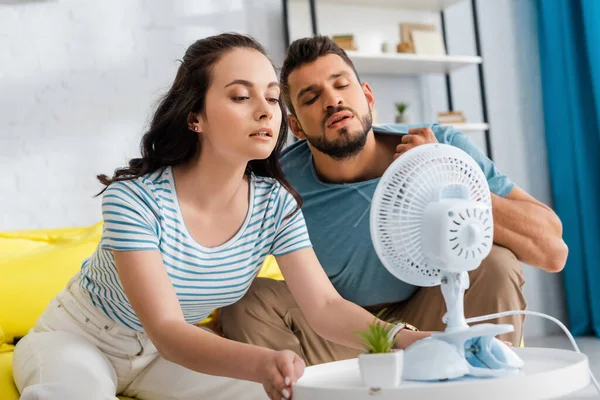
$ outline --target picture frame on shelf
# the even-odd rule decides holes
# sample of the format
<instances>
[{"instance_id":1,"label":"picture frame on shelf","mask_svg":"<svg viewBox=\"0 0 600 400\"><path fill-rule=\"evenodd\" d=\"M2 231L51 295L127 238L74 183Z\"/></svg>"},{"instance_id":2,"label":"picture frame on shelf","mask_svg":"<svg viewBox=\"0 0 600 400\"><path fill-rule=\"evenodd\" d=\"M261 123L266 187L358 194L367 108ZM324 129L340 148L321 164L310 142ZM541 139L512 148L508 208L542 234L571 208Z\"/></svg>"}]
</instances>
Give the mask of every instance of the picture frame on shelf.
<instances>
[{"instance_id":1,"label":"picture frame on shelf","mask_svg":"<svg viewBox=\"0 0 600 400\"><path fill-rule=\"evenodd\" d=\"M445 112L437 112L437 122L441 124L463 124L467 122L463 112L461 111L449 111Z\"/></svg>"},{"instance_id":2,"label":"picture frame on shelf","mask_svg":"<svg viewBox=\"0 0 600 400\"><path fill-rule=\"evenodd\" d=\"M355 39L353 34L339 34L337 35L333 35L332 38L333 42L335 43L341 48L347 51L356 51L357 49Z\"/></svg>"},{"instance_id":3,"label":"picture frame on shelf","mask_svg":"<svg viewBox=\"0 0 600 400\"><path fill-rule=\"evenodd\" d=\"M409 53L415 53L414 42L413 43L412 30L427 31L436 31L436 26L432 24L408 23L400 23L400 39L401 43L406 43L402 52Z\"/></svg>"},{"instance_id":4,"label":"picture frame on shelf","mask_svg":"<svg viewBox=\"0 0 600 400\"><path fill-rule=\"evenodd\" d=\"M412 35L414 50L414 54L439 55L446 55L446 51L443 38L439 31L435 31L413 30Z\"/></svg>"}]
</instances>

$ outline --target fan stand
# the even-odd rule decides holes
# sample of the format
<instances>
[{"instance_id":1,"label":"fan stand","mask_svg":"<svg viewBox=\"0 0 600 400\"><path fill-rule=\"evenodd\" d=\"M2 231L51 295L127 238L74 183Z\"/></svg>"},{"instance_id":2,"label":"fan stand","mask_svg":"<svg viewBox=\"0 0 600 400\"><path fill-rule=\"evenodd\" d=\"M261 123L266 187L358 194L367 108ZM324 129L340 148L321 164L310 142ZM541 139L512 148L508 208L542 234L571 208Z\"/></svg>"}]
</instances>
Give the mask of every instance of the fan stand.
<instances>
[{"instance_id":1,"label":"fan stand","mask_svg":"<svg viewBox=\"0 0 600 400\"><path fill-rule=\"evenodd\" d=\"M443 317L443 322L447 325L445 332L449 333L453 332L462 331L469 328L464 317L464 293L469 287L470 283L468 273L464 271L460 272L443 272L440 286L447 308L447 312Z\"/></svg>"},{"instance_id":2,"label":"fan stand","mask_svg":"<svg viewBox=\"0 0 600 400\"><path fill-rule=\"evenodd\" d=\"M507 346L500 342L495 344L496 346L492 352L487 345L491 344L496 335L514 331L514 327L509 324L482 324L471 326L467 324L464 315L464 292L469 286L469 277L466 271L460 272L442 272L441 288L448 310L442 319L447 326L444 332L433 333L430 338L419 341L405 350L405 380L426 381L444 380L460 378L464 376L491 377L499 377L515 374L523 364L522 360ZM474 367L467 360L467 352L471 352L484 361L489 358L492 362L487 364L486 368ZM468 350L465 345L468 340L480 338L484 346L471 345Z\"/></svg>"}]
</instances>

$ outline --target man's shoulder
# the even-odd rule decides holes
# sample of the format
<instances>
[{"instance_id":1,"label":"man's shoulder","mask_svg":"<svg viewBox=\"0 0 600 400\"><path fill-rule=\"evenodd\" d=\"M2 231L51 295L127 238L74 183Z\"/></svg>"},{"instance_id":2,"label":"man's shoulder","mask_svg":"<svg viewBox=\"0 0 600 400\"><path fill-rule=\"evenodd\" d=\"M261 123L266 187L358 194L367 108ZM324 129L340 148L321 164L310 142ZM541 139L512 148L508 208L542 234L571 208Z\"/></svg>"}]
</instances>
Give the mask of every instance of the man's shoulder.
<instances>
[{"instance_id":1,"label":"man's shoulder","mask_svg":"<svg viewBox=\"0 0 600 400\"><path fill-rule=\"evenodd\" d=\"M444 126L437 123L421 123L419 124L396 124L374 125L373 128L375 134L382 134L401 135L409 133L409 130L415 128L427 128L431 129L439 143L443 143L450 144L454 135L459 132L451 126Z\"/></svg>"},{"instance_id":2,"label":"man's shoulder","mask_svg":"<svg viewBox=\"0 0 600 400\"><path fill-rule=\"evenodd\" d=\"M280 156L280 163L284 173L288 174L291 171L297 170L300 166L301 167L305 166L310 159L310 150L305 140L301 140L286 147L282 152Z\"/></svg>"}]
</instances>

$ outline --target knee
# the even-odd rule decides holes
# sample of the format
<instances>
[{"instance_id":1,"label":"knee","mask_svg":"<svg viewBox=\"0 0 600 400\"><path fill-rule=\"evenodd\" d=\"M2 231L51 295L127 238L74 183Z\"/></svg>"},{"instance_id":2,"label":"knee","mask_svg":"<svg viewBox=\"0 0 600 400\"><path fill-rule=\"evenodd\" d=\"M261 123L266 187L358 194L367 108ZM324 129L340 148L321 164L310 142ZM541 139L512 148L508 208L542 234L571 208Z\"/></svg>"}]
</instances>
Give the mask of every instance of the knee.
<instances>
[{"instance_id":1,"label":"knee","mask_svg":"<svg viewBox=\"0 0 600 400\"><path fill-rule=\"evenodd\" d=\"M48 383L44 384L38 384L30 386L23 390L20 396L20 400L51 400L55 399L68 400L88 399L93 400L102 400L106 398L105 395L100 392L94 392L92 388L70 383L71 384L53 383Z\"/></svg>"},{"instance_id":2,"label":"knee","mask_svg":"<svg viewBox=\"0 0 600 400\"><path fill-rule=\"evenodd\" d=\"M50 332L30 333L18 342L15 348L13 356L13 379L21 395L21 400L50 399L106 399L108 395L115 395L117 384L117 377L114 368L107 357L93 344L80 335L65 331L48 331ZM89 393L93 393L99 397L90 397Z\"/></svg>"},{"instance_id":3,"label":"knee","mask_svg":"<svg viewBox=\"0 0 600 400\"><path fill-rule=\"evenodd\" d=\"M502 246L493 245L491 252L482 262L478 269L472 271L471 282L484 286L490 290L493 295L516 292L521 292L525 282L521 264L512 251Z\"/></svg>"}]
</instances>

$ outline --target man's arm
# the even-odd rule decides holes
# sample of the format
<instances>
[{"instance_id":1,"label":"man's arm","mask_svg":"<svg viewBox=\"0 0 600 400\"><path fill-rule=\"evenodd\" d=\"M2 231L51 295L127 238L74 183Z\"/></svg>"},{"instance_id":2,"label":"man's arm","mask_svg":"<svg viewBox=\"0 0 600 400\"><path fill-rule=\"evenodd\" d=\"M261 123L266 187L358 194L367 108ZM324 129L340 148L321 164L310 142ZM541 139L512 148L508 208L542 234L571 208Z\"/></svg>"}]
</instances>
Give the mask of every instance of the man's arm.
<instances>
[{"instance_id":1,"label":"man's arm","mask_svg":"<svg viewBox=\"0 0 600 400\"><path fill-rule=\"evenodd\" d=\"M549 272L560 272L564 267L568 253L568 248L562 238L562 223L556 214L548 207L534 198L516 185L506 198L497 195L492 193L492 208L494 220L494 242L510 249L517 257L521 261Z\"/></svg>"}]
</instances>

